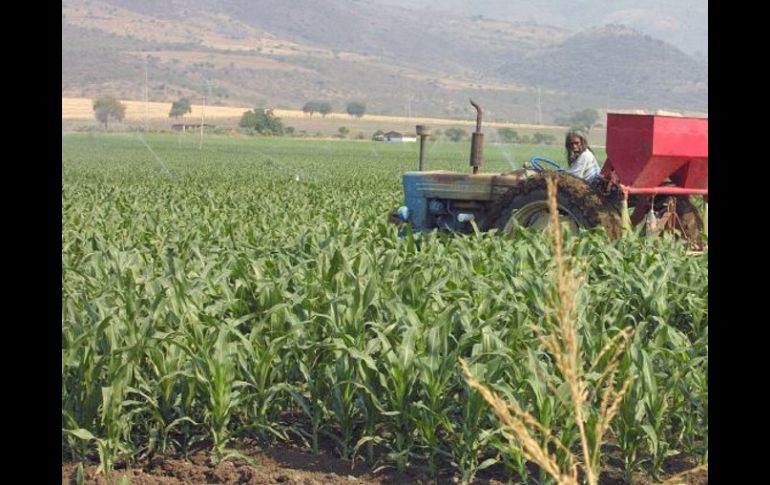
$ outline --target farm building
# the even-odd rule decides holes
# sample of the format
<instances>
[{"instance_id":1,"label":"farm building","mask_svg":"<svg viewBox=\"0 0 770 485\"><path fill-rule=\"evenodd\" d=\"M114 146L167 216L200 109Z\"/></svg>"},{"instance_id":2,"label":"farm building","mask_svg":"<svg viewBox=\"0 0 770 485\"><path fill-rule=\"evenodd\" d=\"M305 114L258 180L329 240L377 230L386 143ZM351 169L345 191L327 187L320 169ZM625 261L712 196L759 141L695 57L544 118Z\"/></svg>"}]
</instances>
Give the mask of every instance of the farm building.
<instances>
[{"instance_id":1,"label":"farm building","mask_svg":"<svg viewBox=\"0 0 770 485\"><path fill-rule=\"evenodd\" d=\"M417 137L413 134L408 134L400 133L395 131L391 131L383 134L384 141L401 142L416 142Z\"/></svg>"}]
</instances>

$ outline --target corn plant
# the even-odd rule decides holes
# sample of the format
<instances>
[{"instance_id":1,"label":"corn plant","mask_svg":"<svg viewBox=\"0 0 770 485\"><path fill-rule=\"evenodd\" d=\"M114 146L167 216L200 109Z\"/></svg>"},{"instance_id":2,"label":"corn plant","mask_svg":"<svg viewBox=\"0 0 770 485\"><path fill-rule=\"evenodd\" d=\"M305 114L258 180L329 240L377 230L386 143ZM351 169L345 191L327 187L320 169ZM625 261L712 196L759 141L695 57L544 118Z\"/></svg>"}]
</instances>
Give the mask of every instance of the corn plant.
<instances>
[{"instance_id":1,"label":"corn plant","mask_svg":"<svg viewBox=\"0 0 770 485\"><path fill-rule=\"evenodd\" d=\"M477 379L544 425L532 436L539 447L549 447L555 465L565 470L585 439L589 456L605 445L619 448L629 478L637 472L658 473L672 454L691 453L708 460L708 256L687 256L684 246L668 239L630 238L611 242L599 231L585 231L564 240L563 253L583 279L576 293L574 338L583 353L583 363L598 363L585 376L584 434L571 413L571 392L557 362L542 342L553 334L548 307L561 300L553 285L558 269L548 235L518 230L509 237L479 232L465 236L405 233L386 223L385 215L402 202L401 173L415 167L411 147L368 143L212 138L205 151L162 135L146 136L154 155L131 135L74 135L62 138L62 456L75 462L100 461L103 469L157 452L189 453L204 448L220 459L251 440L266 446L298 437L317 453L325 447L347 459L365 459L368 465L424 470L435 479L449 469L467 484L489 467L522 482L544 481L545 472L533 473L529 451L505 429L456 367L457 358L465 358ZM614 420L596 433L606 385L647 373L630 384ZM465 171L466 153L455 144L437 144L432 149L433 168ZM636 331L614 372L601 372L613 364L619 336L629 326ZM490 171L509 168L501 151L492 150L485 163Z\"/></svg>"}]
</instances>

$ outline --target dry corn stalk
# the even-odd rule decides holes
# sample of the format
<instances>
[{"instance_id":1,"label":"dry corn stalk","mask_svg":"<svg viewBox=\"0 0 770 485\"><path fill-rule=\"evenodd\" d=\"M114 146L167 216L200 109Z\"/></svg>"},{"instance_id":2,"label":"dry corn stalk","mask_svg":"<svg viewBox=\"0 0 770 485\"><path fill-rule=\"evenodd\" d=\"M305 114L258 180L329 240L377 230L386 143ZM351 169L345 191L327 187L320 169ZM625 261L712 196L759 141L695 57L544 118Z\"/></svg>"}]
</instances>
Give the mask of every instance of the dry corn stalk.
<instances>
[{"instance_id":1,"label":"dry corn stalk","mask_svg":"<svg viewBox=\"0 0 770 485\"><path fill-rule=\"evenodd\" d=\"M555 458L535 438L535 432L546 433L545 428L516 402L507 403L486 387L475 380L465 362L460 360L469 385L480 392L502 423L520 442L525 456L539 466L560 484L578 483L577 464L582 463L586 481L592 485L598 483L598 477L602 438L606 432L634 378L629 375L617 391L615 380L622 354L634 330L628 327L614 336L596 356L588 369L584 368L584 357L580 348L575 296L579 282L571 270L570 261L563 256L562 230L559 221L555 179L548 177L547 182L549 198L550 224L556 268L554 279L557 301L551 300L544 310L547 333L532 325L544 349L550 354L570 393L571 407L580 436L581 459L568 449L569 463L565 471L560 468ZM586 405L598 407L598 416L593 430L594 442L590 442L586 426L588 419L584 412ZM609 354L611 358L605 364L594 386L595 392L589 392L589 383L585 376L597 368L604 357ZM548 441L560 444L549 432ZM550 385L551 392L557 391Z\"/></svg>"}]
</instances>

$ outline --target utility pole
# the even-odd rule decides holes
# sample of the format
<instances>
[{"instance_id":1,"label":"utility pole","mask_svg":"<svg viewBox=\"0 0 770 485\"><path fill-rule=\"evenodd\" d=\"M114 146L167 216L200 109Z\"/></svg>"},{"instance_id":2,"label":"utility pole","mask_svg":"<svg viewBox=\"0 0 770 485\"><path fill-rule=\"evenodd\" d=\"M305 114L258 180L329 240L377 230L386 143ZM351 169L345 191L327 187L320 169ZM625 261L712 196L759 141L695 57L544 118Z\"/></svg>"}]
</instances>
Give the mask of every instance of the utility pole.
<instances>
[{"instance_id":1,"label":"utility pole","mask_svg":"<svg viewBox=\"0 0 770 485\"><path fill-rule=\"evenodd\" d=\"M204 120L204 115L206 104L206 94L204 90L204 101L201 113L200 133L199 150L202 151L203 130Z\"/></svg>"},{"instance_id":2,"label":"utility pole","mask_svg":"<svg viewBox=\"0 0 770 485\"><path fill-rule=\"evenodd\" d=\"M204 99L203 108L201 112L200 139L199 150L202 150L202 145L204 125L204 114L207 102L206 92L204 89ZM211 85L210 80L206 79L206 83L208 90L208 96L211 97Z\"/></svg>"},{"instance_id":3,"label":"utility pole","mask_svg":"<svg viewBox=\"0 0 770 485\"><path fill-rule=\"evenodd\" d=\"M145 132L148 132L148 121L149 117L148 110L148 96L149 98L148 91L148 57L150 56L145 56L145 97Z\"/></svg>"}]
</instances>

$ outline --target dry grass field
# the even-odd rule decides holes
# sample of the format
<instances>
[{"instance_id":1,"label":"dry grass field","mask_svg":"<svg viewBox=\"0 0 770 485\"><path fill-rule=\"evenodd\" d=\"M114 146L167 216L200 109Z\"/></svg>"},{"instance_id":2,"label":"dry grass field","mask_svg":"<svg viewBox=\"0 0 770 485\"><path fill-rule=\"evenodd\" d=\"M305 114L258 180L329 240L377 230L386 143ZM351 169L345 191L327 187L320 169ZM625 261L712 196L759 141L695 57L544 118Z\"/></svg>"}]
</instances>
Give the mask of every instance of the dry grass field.
<instances>
[{"instance_id":1,"label":"dry grass field","mask_svg":"<svg viewBox=\"0 0 770 485\"><path fill-rule=\"evenodd\" d=\"M292 126L297 130L304 130L310 133L336 133L340 126L346 126L352 135L362 133L368 138L375 130L409 132L413 132L416 124L424 124L436 129L444 129L452 127L460 127L471 133L475 128L475 111L469 106L467 119L463 120L415 117L404 117L373 115L365 115L360 118L353 117L345 113L331 113L323 117L319 114L309 115L299 110L274 109L274 114L283 120L285 125ZM168 117L172 103L120 100L126 106L125 121L129 124L146 121L153 126L168 125L175 121ZM202 115L205 122L224 127L235 127L243 113L252 107L205 106L193 104L191 113L184 120L192 123L199 122ZM70 125L80 123L95 123L92 106L93 100L89 98L62 97L62 121ZM483 128L511 128L525 134L537 132L552 134L559 137L564 133L564 127L543 125L504 123L483 121Z\"/></svg>"},{"instance_id":2,"label":"dry grass field","mask_svg":"<svg viewBox=\"0 0 770 485\"><path fill-rule=\"evenodd\" d=\"M125 117L127 121L141 121L146 118L153 119L169 119L169 113L172 103L151 102L120 100L126 107ZM89 98L68 98L62 97L62 120L93 120L94 116L93 109L93 100ZM206 106L204 116L210 119L239 117L248 109L242 108L211 106ZM189 118L195 115L200 116L203 105L192 105L193 111Z\"/></svg>"}]
</instances>

